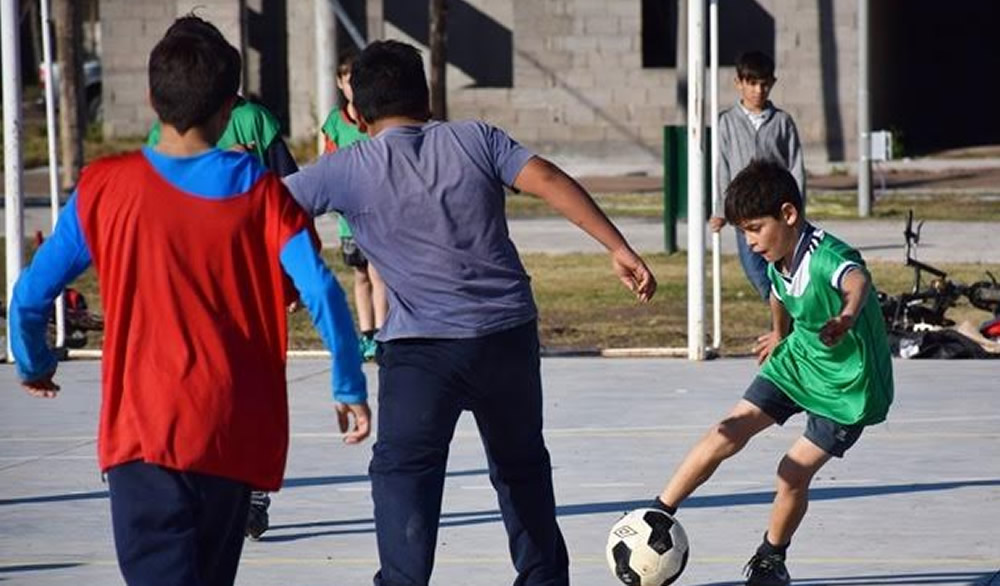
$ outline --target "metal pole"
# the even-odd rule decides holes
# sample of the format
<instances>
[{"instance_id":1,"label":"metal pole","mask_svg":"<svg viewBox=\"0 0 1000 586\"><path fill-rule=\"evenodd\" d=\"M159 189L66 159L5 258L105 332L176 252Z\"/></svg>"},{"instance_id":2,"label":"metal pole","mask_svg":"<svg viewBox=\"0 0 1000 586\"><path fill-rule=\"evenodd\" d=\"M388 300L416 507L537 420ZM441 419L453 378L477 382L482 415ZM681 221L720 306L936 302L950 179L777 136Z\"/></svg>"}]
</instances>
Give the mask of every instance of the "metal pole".
<instances>
[{"instance_id":1,"label":"metal pole","mask_svg":"<svg viewBox=\"0 0 1000 586\"><path fill-rule=\"evenodd\" d=\"M690 360L703 360L705 356L704 323L704 267L705 245L704 236L705 224L704 155L704 7L703 0L688 0L688 92L687 96L688 168L688 325L688 355Z\"/></svg>"},{"instance_id":2,"label":"metal pole","mask_svg":"<svg viewBox=\"0 0 1000 586\"><path fill-rule=\"evenodd\" d=\"M7 329L6 354L8 361L13 362L10 339L10 302L13 292L13 288L22 268L23 250L22 152L20 43L19 32L20 13L17 0L3 0L0 9L0 52L2 56L3 88L2 94L3 114L5 201Z\"/></svg>"},{"instance_id":3,"label":"metal pole","mask_svg":"<svg viewBox=\"0 0 1000 586\"><path fill-rule=\"evenodd\" d=\"M711 130L711 173L712 215L717 217L722 215L721 196L719 186L718 168L720 139L719 134L719 35L718 20L719 0L710 0L709 7L710 67L710 108ZM713 232L711 236L712 264L713 331L712 345L716 350L722 347L722 317L721 268L721 232Z\"/></svg>"},{"instance_id":4,"label":"metal pole","mask_svg":"<svg viewBox=\"0 0 1000 586\"><path fill-rule=\"evenodd\" d=\"M870 215L872 189L871 182L871 137L869 79L869 0L858 0L858 100L857 104L858 134L858 213L860 217L866 217Z\"/></svg>"},{"instance_id":5,"label":"metal pole","mask_svg":"<svg viewBox=\"0 0 1000 586\"><path fill-rule=\"evenodd\" d=\"M344 27L349 36L359 51L363 49L366 45L364 37L359 31L342 5L339 0L330 0L330 4L338 20Z\"/></svg>"},{"instance_id":6,"label":"metal pole","mask_svg":"<svg viewBox=\"0 0 1000 586\"><path fill-rule=\"evenodd\" d=\"M58 171L57 126L55 110L55 97L52 71L53 63L51 47L52 24L49 5L49 0L41 0L40 4L41 8L40 15L42 35L43 55L46 75L45 92L47 129L51 223L54 231L58 219L60 208ZM63 297L61 294L55 301L56 329L56 347L65 347L65 309Z\"/></svg>"},{"instance_id":7,"label":"metal pole","mask_svg":"<svg viewBox=\"0 0 1000 586\"><path fill-rule=\"evenodd\" d=\"M317 87L316 114L317 122L321 125L335 105L335 81L337 66L336 22L330 2L326 0L314 0L315 20L316 79ZM317 132L317 153L322 155L324 148L324 140L322 132Z\"/></svg>"}]
</instances>

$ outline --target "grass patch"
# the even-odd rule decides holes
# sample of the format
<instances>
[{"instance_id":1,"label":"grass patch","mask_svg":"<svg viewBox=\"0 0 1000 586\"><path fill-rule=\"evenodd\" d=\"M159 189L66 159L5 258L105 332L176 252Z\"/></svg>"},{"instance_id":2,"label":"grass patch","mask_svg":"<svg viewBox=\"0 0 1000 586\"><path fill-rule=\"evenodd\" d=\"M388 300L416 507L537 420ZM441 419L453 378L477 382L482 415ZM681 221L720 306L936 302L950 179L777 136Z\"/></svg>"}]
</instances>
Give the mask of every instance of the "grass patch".
<instances>
[{"instance_id":1,"label":"grass patch","mask_svg":"<svg viewBox=\"0 0 1000 586\"><path fill-rule=\"evenodd\" d=\"M539 310L542 345L551 348L686 347L687 316L686 293L686 257L682 254L671 255L657 254L646 257L659 282L658 292L650 304L638 304L613 275L608 257L603 254L577 254L561 255L527 254L522 257L532 279L532 284ZM737 258L729 255L723 261L723 354L747 354L757 336L770 327L769 310L746 282ZM913 273L898 263L872 262L870 266L877 288L895 294L910 289ZM307 312L301 311L291 316L289 327L289 347L295 349L323 348L322 342L313 328ZM982 279L987 269L1000 276L1000 265L968 263L950 263L939 266L956 280L969 283ZM325 250L324 255L346 293L353 312L352 271L343 264L336 250ZM92 308L101 308L95 277L92 268L72 285L86 296ZM947 314L957 322L968 320L977 324L989 318L989 314L962 302ZM88 347L100 347L100 333L91 333ZM706 333L711 334L711 305L706 308Z\"/></svg>"},{"instance_id":2,"label":"grass patch","mask_svg":"<svg viewBox=\"0 0 1000 586\"><path fill-rule=\"evenodd\" d=\"M934 220L978 221L1000 221L1000 197L992 198L944 190L932 196L925 194L888 194L878 198L871 208L871 219L892 219L905 218L908 210L912 209L917 219ZM619 194L594 194L594 198L608 215L614 217L663 218L663 199L661 193L623 193ZM814 191L809 194L807 213L811 219L858 219L856 193L839 191ZM509 196L506 209L509 218L551 217L559 215L543 201L533 196L520 194Z\"/></svg>"}]
</instances>

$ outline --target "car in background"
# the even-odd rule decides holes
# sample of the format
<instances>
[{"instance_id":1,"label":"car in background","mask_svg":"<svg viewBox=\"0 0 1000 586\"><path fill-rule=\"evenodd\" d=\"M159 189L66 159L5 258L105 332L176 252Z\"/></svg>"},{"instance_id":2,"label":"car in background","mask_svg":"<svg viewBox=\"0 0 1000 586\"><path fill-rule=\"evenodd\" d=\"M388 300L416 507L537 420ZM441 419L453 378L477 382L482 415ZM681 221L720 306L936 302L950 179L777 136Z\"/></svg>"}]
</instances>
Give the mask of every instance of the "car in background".
<instances>
[{"instance_id":1,"label":"car in background","mask_svg":"<svg viewBox=\"0 0 1000 586\"><path fill-rule=\"evenodd\" d=\"M88 123L97 122L102 119L102 70L100 60L93 56L84 59L83 72L85 110ZM55 105L57 111L59 106L58 96L60 80L60 72L58 63L53 63L53 70ZM46 64L42 63L39 67L39 76L43 89L48 80ZM45 96L39 98L40 103L44 104Z\"/></svg>"}]
</instances>

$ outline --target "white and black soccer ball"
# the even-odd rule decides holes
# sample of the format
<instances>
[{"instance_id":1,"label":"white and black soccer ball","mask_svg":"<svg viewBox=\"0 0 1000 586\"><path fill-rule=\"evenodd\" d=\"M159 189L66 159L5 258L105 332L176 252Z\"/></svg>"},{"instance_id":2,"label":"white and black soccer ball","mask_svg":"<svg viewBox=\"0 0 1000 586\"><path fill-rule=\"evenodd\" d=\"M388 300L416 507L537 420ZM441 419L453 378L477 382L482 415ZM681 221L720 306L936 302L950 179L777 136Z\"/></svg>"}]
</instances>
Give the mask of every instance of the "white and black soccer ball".
<instances>
[{"instance_id":1,"label":"white and black soccer ball","mask_svg":"<svg viewBox=\"0 0 1000 586\"><path fill-rule=\"evenodd\" d=\"M688 560L689 546L686 534L682 526L666 512L655 509L638 509L627 514L612 527L607 544L606 554L610 569L621 582L630 586L665 586L674 582L682 573Z\"/></svg>"}]
</instances>

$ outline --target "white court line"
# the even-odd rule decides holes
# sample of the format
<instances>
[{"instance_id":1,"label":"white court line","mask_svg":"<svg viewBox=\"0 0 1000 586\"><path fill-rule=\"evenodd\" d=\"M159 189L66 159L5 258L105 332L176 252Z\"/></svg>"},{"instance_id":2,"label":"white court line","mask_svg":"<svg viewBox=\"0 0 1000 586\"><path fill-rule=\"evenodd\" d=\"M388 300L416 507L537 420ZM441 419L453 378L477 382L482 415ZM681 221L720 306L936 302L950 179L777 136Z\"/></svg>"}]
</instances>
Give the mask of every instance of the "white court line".
<instances>
[{"instance_id":1,"label":"white court line","mask_svg":"<svg viewBox=\"0 0 1000 586\"><path fill-rule=\"evenodd\" d=\"M35 460L58 461L72 461L76 460L87 461L96 461L97 459L96 455L82 456L53 456L38 455L34 456L0 456L0 461L26 461Z\"/></svg>"},{"instance_id":2,"label":"white court line","mask_svg":"<svg viewBox=\"0 0 1000 586\"><path fill-rule=\"evenodd\" d=\"M914 558L884 557L823 557L795 558L795 565L842 565L871 567L888 565L920 568L940 566L961 567L967 566L977 568L984 567L995 568L998 559L988 557L949 557L939 558L922 556ZM331 567L346 566L376 566L378 561L374 556L342 557L305 557L275 556L257 557L250 553L244 553L240 561L241 565L262 566L327 566ZM117 560L112 558L96 559L92 557L81 557L61 556L49 558L33 556L29 558L0 558L0 568L17 566L74 564L81 566L118 566ZM441 565L470 565L474 566L495 565L509 567L510 560L509 556L457 556L437 555L434 563ZM746 557L708 556L698 556L698 564L741 564L746 561ZM572 562L578 565L604 565L608 562L604 556L588 555L573 555Z\"/></svg>"},{"instance_id":3,"label":"white court line","mask_svg":"<svg viewBox=\"0 0 1000 586\"><path fill-rule=\"evenodd\" d=\"M588 427L544 428L544 435L548 438L569 437L629 436L647 434L668 434L687 435L691 431L703 432L710 424L686 425L611 427ZM1000 421L1000 415L970 415L963 416L921 417L909 419L888 419L885 423L874 426L866 432L905 437L915 435L911 433L898 433L892 428L896 426L916 424L987 422ZM58 442L91 441L97 439L92 436L0 436L0 443L39 442ZM921 431L917 436L926 438L943 437L969 437L994 438L1000 436L999 433L947 432ZM344 436L338 432L299 432L290 434L292 439L338 439ZM454 437L479 439L479 431L457 431ZM805 426L804 421L794 421L785 425L783 429L797 429Z\"/></svg>"}]
</instances>

